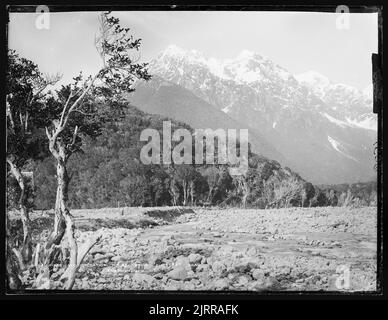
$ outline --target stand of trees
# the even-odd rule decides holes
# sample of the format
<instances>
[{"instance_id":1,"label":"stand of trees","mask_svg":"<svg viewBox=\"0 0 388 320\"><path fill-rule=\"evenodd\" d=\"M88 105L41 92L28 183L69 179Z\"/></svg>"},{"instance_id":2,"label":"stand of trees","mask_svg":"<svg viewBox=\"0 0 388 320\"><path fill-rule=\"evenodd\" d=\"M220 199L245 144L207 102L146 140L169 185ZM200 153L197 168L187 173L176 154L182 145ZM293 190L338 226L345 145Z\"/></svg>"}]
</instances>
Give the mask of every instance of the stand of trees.
<instances>
[{"instance_id":1,"label":"stand of trees","mask_svg":"<svg viewBox=\"0 0 388 320\"><path fill-rule=\"evenodd\" d=\"M70 176L68 170L71 157L82 150L85 139L94 139L102 133L102 129L106 124L118 122L124 113L125 104L121 103L122 92L130 92L135 79L151 79L145 64L136 63L139 57L135 56L140 46L140 39L134 39L127 28L121 28L118 19L113 17L108 13L102 13L99 17L100 33L95 39L96 48L101 58L101 67L94 75L85 78L82 73L73 78L73 83L50 92L48 88L59 81L60 75L51 76L43 75L35 64L27 59L21 58L13 50L8 53L7 86L6 102L7 106L7 159L8 171L12 174L19 186L19 198L17 202L23 226L23 243L21 248L12 247L12 240L7 241L7 256L10 261L18 260L20 269L35 268L37 287L51 287L54 264L63 251L60 245L65 234L70 248L69 261L56 285L63 284L64 288L69 289L73 287L76 273L84 257L90 249L99 239L93 239L83 248L78 248L74 233L74 223L68 205ZM53 157L55 165L55 185L52 190L56 190L55 201L55 216L54 227L51 234L43 246L37 245L33 253L31 243L28 198L25 179L21 170L29 162L38 160L42 157L46 158L49 153ZM7 266L8 286L19 290L21 284L11 263Z\"/></svg>"},{"instance_id":2,"label":"stand of trees","mask_svg":"<svg viewBox=\"0 0 388 320\"><path fill-rule=\"evenodd\" d=\"M161 134L164 118L144 113L132 106L128 105L122 120L115 123L107 123L96 138L88 138L83 141L82 152L75 154L68 162L70 181L69 185L68 204L70 208L91 208L137 206L208 205L266 208L355 205L372 205L375 193L359 195L352 189L348 192L348 187L336 191L333 186L314 186L288 168L282 168L279 163L253 153L249 153L249 168L245 176L230 176L227 165L144 165L139 161L140 150L145 143L139 140L141 131L147 128L156 128ZM34 178L36 187L34 204L37 209L52 209L55 205L55 196L50 192L56 185L55 173L56 167L54 159L50 157L33 163ZM183 127L191 130L187 125L172 120L173 130ZM349 200L358 197L365 200L357 203Z\"/></svg>"},{"instance_id":3,"label":"stand of trees","mask_svg":"<svg viewBox=\"0 0 388 320\"><path fill-rule=\"evenodd\" d=\"M204 205L236 206L258 208L275 208L297 206L301 207L320 206L376 205L376 188L371 185L362 192L353 185L333 186L314 186L288 168L283 168L277 162L252 153L249 156L249 167L247 175L230 177L227 165L143 165L139 159L140 150L144 143L139 140L141 131L147 128L154 128L162 132L162 124L165 119L158 116L144 113L128 104L122 120L114 124L109 122L105 124L98 137L84 139L81 153L76 153L68 162L70 180L68 198L69 208L91 208L137 206ZM51 191L56 185L56 168L55 161L51 156L42 160L34 161L32 165L35 183L34 204L36 209L51 210L55 205L55 196ZM173 130L183 127L190 130L187 125L172 120Z\"/></svg>"},{"instance_id":4,"label":"stand of trees","mask_svg":"<svg viewBox=\"0 0 388 320\"><path fill-rule=\"evenodd\" d=\"M377 206L377 181L372 181L370 182L364 182L349 184L329 185L325 185L319 186L323 191L328 199L334 204L338 206L351 206L355 207L366 206Z\"/></svg>"}]
</instances>

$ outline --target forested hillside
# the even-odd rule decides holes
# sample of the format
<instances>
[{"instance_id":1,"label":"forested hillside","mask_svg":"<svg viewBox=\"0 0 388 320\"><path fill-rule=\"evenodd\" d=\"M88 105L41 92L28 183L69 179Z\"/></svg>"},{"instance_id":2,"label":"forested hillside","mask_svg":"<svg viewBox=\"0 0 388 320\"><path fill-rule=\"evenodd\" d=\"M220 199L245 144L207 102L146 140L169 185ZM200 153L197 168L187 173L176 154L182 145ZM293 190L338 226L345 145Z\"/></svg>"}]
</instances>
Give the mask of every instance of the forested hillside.
<instances>
[{"instance_id":1,"label":"forested hillside","mask_svg":"<svg viewBox=\"0 0 388 320\"><path fill-rule=\"evenodd\" d=\"M226 165L143 165L140 160L140 151L145 142L140 141L140 133L147 128L157 129L162 137L163 120L171 120L173 130L183 128L193 131L187 124L145 113L132 106L128 106L125 118L120 122L107 125L100 136L95 139L86 139L81 152L73 155L69 162L69 205L73 208L91 208L137 206L190 205L216 205L264 208L269 207L349 205L357 195L354 190L348 195L348 188L336 189L329 186L316 187L288 168L282 168L278 162L250 152L248 172L243 176L230 176ZM42 161L37 161L29 165L34 173L35 196L34 205L36 209L49 209L54 208L56 179L56 171L55 162L50 156ZM357 203L363 205L374 204L376 195L368 193Z\"/></svg>"}]
</instances>

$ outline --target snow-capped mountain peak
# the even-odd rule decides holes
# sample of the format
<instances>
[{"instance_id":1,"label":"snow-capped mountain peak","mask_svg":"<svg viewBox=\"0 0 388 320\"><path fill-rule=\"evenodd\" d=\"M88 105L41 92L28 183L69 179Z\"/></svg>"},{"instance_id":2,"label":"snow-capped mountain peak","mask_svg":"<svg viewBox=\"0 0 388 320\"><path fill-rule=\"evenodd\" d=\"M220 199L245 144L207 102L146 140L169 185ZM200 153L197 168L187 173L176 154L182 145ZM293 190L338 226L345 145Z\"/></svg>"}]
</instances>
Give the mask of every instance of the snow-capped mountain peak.
<instances>
[{"instance_id":1,"label":"snow-capped mountain peak","mask_svg":"<svg viewBox=\"0 0 388 320\"><path fill-rule=\"evenodd\" d=\"M373 84L369 84L368 86L364 88L362 92L363 92L364 95L370 99L374 98L373 97Z\"/></svg>"},{"instance_id":2,"label":"snow-capped mountain peak","mask_svg":"<svg viewBox=\"0 0 388 320\"><path fill-rule=\"evenodd\" d=\"M254 52L246 49L244 50L243 50L237 55L236 59L241 60L253 59L262 58L261 56Z\"/></svg>"},{"instance_id":3,"label":"snow-capped mountain peak","mask_svg":"<svg viewBox=\"0 0 388 320\"><path fill-rule=\"evenodd\" d=\"M330 83L329 79L320 73L316 71L312 70L307 71L307 72L295 75L295 77L298 81L307 83L313 85L319 84L322 85L329 85Z\"/></svg>"},{"instance_id":4,"label":"snow-capped mountain peak","mask_svg":"<svg viewBox=\"0 0 388 320\"><path fill-rule=\"evenodd\" d=\"M315 94L321 98L324 96L326 88L330 86L330 81L328 78L316 71L311 70L304 73L300 74L294 76L296 80L297 80L303 85L307 86L308 88L313 89Z\"/></svg>"},{"instance_id":5,"label":"snow-capped mountain peak","mask_svg":"<svg viewBox=\"0 0 388 320\"><path fill-rule=\"evenodd\" d=\"M186 63L197 64L207 64L207 62L202 52L201 52L197 50L186 50L176 45L169 45L164 51L160 53L157 60L162 60L169 61L174 60L185 61Z\"/></svg>"},{"instance_id":6,"label":"snow-capped mountain peak","mask_svg":"<svg viewBox=\"0 0 388 320\"><path fill-rule=\"evenodd\" d=\"M214 76L218 78L234 81L241 84L246 83L254 83L260 81L277 80L275 79L286 81L292 77L291 73L279 66L274 64L270 59L263 57L257 53L249 50L243 50L234 58L225 59L207 58L202 52L195 50L185 50L175 45L169 45L158 57L157 61L151 62L151 68L155 67L158 69L163 68L161 61L164 61L166 69L170 69L170 63L173 59L174 66L179 70L181 64L205 68Z\"/></svg>"},{"instance_id":7,"label":"snow-capped mountain peak","mask_svg":"<svg viewBox=\"0 0 388 320\"><path fill-rule=\"evenodd\" d=\"M187 51L178 46L174 44L170 44L159 56L159 57L170 56L177 56L175 57L183 56L185 55Z\"/></svg>"},{"instance_id":8,"label":"snow-capped mountain peak","mask_svg":"<svg viewBox=\"0 0 388 320\"><path fill-rule=\"evenodd\" d=\"M373 143L376 138L376 117L372 112L372 100L364 92L347 85L333 83L325 76L315 71L294 75L272 61L252 51L244 50L237 55L228 59L209 58L197 50L185 50L174 45L169 47L155 59L150 62L149 69L151 73L192 93L210 108L215 108L244 127L251 128L262 136L281 153L287 164L310 180L323 182L334 181L340 182L354 179L365 180L373 174ZM172 115L186 119L187 111L180 111L179 107L170 111ZM253 150L266 155L258 140L253 140ZM165 91L162 101L165 106L171 101L170 92ZM183 94L178 99L184 109L186 98ZM204 115L203 108L197 111ZM330 178L326 172L332 172Z\"/></svg>"},{"instance_id":9,"label":"snow-capped mountain peak","mask_svg":"<svg viewBox=\"0 0 388 320\"><path fill-rule=\"evenodd\" d=\"M326 95L330 91L334 91L338 94L353 96L366 99L371 98L371 93L373 89L372 83L369 85L362 91L352 86L341 83L334 83L330 81L327 77L316 71L311 70L301 74L294 75L295 79L299 81L303 85L313 90L315 94L321 98Z\"/></svg>"}]
</instances>

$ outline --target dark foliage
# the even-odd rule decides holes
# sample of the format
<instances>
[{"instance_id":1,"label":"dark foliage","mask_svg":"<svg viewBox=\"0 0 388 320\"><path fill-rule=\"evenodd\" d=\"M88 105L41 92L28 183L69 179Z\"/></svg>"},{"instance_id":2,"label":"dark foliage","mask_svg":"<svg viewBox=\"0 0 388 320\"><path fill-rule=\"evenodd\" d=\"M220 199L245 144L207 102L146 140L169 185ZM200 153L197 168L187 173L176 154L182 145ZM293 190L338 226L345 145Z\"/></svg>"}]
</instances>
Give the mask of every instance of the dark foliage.
<instances>
[{"instance_id":1,"label":"dark foliage","mask_svg":"<svg viewBox=\"0 0 388 320\"><path fill-rule=\"evenodd\" d=\"M132 106L126 106L125 117L120 121L106 123L97 138L85 137L78 153L71 158L68 164L70 181L69 192L69 205L74 208L89 208L135 206L194 205L241 205L261 208L291 206L313 206L334 205L328 200L329 195L305 181L290 169L281 167L279 163L251 153L249 157L249 170L245 176L230 176L227 165L143 165L139 159L140 151L145 142L140 141L140 132L147 128L154 128L162 135L163 121L168 119L144 113ZM35 161L34 172L36 189L35 206L40 209L49 209L53 207L56 195L51 191L55 189L55 162L48 158L43 161ZM191 129L186 125L172 120L172 130L179 128Z\"/></svg>"}]
</instances>

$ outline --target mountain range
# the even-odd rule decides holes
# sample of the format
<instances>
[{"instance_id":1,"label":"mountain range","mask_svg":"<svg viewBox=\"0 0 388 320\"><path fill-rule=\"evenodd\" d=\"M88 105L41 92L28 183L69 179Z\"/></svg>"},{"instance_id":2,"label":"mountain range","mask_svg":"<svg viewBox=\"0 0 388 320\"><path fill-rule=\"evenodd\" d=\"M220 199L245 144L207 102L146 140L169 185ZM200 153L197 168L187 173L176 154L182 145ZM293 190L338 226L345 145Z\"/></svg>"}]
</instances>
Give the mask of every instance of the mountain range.
<instances>
[{"instance_id":1,"label":"mountain range","mask_svg":"<svg viewBox=\"0 0 388 320\"><path fill-rule=\"evenodd\" d=\"M149 71L154 77L148 82L140 81L135 84L136 90L127 96L132 104L145 112L163 115L186 123L195 128L232 128L236 129L247 128L249 132L249 140L254 152L275 160L297 172L305 179L317 184L327 184L348 183L375 180L374 161L374 144L377 139L377 118L372 112L372 87L369 86L362 91L347 85L333 83L326 77L314 71L293 75L284 68L257 53L244 50L237 57L229 59L220 59L208 58L196 50L184 50L174 45L170 46L149 63Z\"/></svg>"}]
</instances>

